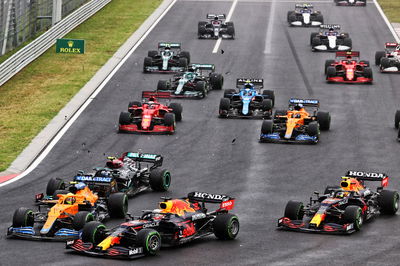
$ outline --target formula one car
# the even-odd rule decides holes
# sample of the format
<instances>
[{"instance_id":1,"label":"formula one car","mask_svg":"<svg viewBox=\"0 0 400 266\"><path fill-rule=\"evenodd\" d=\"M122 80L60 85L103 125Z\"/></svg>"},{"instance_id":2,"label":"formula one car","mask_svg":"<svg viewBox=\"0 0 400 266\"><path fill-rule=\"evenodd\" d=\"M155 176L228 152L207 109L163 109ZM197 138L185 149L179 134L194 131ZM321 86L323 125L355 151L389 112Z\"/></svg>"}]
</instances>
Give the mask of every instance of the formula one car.
<instances>
[{"instance_id":1,"label":"formula one car","mask_svg":"<svg viewBox=\"0 0 400 266\"><path fill-rule=\"evenodd\" d=\"M226 89L224 92L224 98L220 99L219 112L219 118L251 118L260 119L270 117L272 113L272 109L274 105L275 98L274 91L270 90L263 90L261 95L261 90L263 87L263 79L256 79L238 78L236 84L237 88L239 88L239 92L235 89Z\"/></svg>"},{"instance_id":2,"label":"formula one car","mask_svg":"<svg viewBox=\"0 0 400 266\"><path fill-rule=\"evenodd\" d=\"M334 0L337 6L366 6L367 4L367 0Z\"/></svg>"},{"instance_id":3,"label":"formula one car","mask_svg":"<svg viewBox=\"0 0 400 266\"><path fill-rule=\"evenodd\" d=\"M211 89L218 90L222 89L224 79L223 78L222 74L218 74L214 72L215 68L214 64L193 64L189 66L189 67L187 72L176 74L172 79L168 80L159 80L157 87L157 91L168 91L171 93L171 97L180 98L204 98ZM209 71L208 75L204 72Z\"/></svg>"},{"instance_id":4,"label":"formula one car","mask_svg":"<svg viewBox=\"0 0 400 266\"><path fill-rule=\"evenodd\" d=\"M213 234L218 238L224 240L230 240L235 239L239 231L239 220L237 216L228 212L234 207L234 198L224 195L204 193L202 192L191 192L186 198L176 199L172 199L163 197L158 209L151 211L144 211L143 215L126 222L117 227L112 229L108 229L102 224L98 222L90 222L84 228L80 239L67 242L66 248L85 255L115 258L135 258L150 255L155 255L161 246L174 246L182 244ZM214 211L208 211L205 206L205 203L219 203L220 207Z\"/></svg>"},{"instance_id":5,"label":"formula one car","mask_svg":"<svg viewBox=\"0 0 400 266\"><path fill-rule=\"evenodd\" d=\"M394 72L400 72L400 44L398 43L386 43L385 46L385 51L377 51L375 55L375 64L380 67L380 71L383 72L393 73Z\"/></svg>"},{"instance_id":6,"label":"formula one car","mask_svg":"<svg viewBox=\"0 0 400 266\"><path fill-rule=\"evenodd\" d=\"M318 192L314 192L316 198L311 197L309 203L305 207L302 202L290 200L287 204L285 210L284 216L278 220L278 227L282 229L305 232L312 232L342 234L350 234L360 230L364 222L373 218L380 214L391 215L395 215L398 209L399 200L399 196L398 192L384 189L388 184L388 176L383 173L376 173L350 170L342 180L339 186L328 186L325 190L324 194L320 196ZM376 192L368 188L364 185L364 181L380 181L381 185L377 188Z\"/></svg>"},{"instance_id":7,"label":"formula one car","mask_svg":"<svg viewBox=\"0 0 400 266\"><path fill-rule=\"evenodd\" d=\"M313 5L308 3L304 3L306 4L295 4L295 10L293 11L288 11L287 18L287 20L289 24L289 26L302 26L306 27L313 26L319 26L324 23L323 22L323 17L320 11L314 11L313 9Z\"/></svg>"},{"instance_id":8,"label":"formula one car","mask_svg":"<svg viewBox=\"0 0 400 266\"><path fill-rule=\"evenodd\" d=\"M300 143L315 144L319 142L320 130L329 130L331 119L329 112L324 112L318 111L319 105L319 101L314 99L295 99L293 98L289 100L289 110L276 110L272 120L264 120L261 129L260 142L285 143ZM314 109L312 114L307 111L304 107L313 107Z\"/></svg>"},{"instance_id":9,"label":"formula one car","mask_svg":"<svg viewBox=\"0 0 400 266\"><path fill-rule=\"evenodd\" d=\"M217 38L234 39L235 37L235 31L233 22L223 22L226 18L225 14L207 14L206 18L210 21L200 21L198 24L198 38L201 39L219 39Z\"/></svg>"},{"instance_id":10,"label":"formula one car","mask_svg":"<svg viewBox=\"0 0 400 266\"><path fill-rule=\"evenodd\" d=\"M86 223L93 221L102 221L110 217L123 218L127 214L128 206L128 198L126 194L122 193L96 193L90 189L85 183L79 182L72 182L68 191L64 190L55 190L54 195L44 197L42 193L35 196L38 203L38 211L34 211L30 208L20 207L14 212L12 225L7 229L7 237L36 240L62 240L78 238L80 232ZM93 180L93 186L97 186L97 191L107 191L110 186L109 180L98 178ZM53 185L54 179L49 181L48 188Z\"/></svg>"},{"instance_id":11,"label":"formula one car","mask_svg":"<svg viewBox=\"0 0 400 266\"><path fill-rule=\"evenodd\" d=\"M177 103L172 103L167 106L158 102L155 97L166 98L170 97L170 92L162 92L142 91L142 98L148 98L148 100L144 102L134 101L129 103L128 108L128 112L121 112L119 119L119 132L132 133L164 133L171 134L175 133L176 121L182 121L182 106Z\"/></svg>"},{"instance_id":12,"label":"formula one car","mask_svg":"<svg viewBox=\"0 0 400 266\"><path fill-rule=\"evenodd\" d=\"M180 51L181 45L180 43L168 43L162 42L158 44L158 51L149 51L148 56L144 58L144 64L143 69L144 73L154 72L163 73L174 73L186 70L187 67L190 62L190 53L186 51Z\"/></svg>"},{"instance_id":13,"label":"formula one car","mask_svg":"<svg viewBox=\"0 0 400 266\"><path fill-rule=\"evenodd\" d=\"M397 138L398 141L400 141L400 131L399 127L400 123L400 110L397 110L395 114L395 127L398 131Z\"/></svg>"},{"instance_id":14,"label":"formula one car","mask_svg":"<svg viewBox=\"0 0 400 266\"><path fill-rule=\"evenodd\" d=\"M326 60L325 65L325 69L326 79L328 83L358 83L371 84L373 81L373 75L372 70L370 67L369 61L365 60L357 61L360 56L360 52L356 51L351 51L347 52L336 52L336 60Z\"/></svg>"},{"instance_id":15,"label":"formula one car","mask_svg":"<svg viewBox=\"0 0 400 266\"><path fill-rule=\"evenodd\" d=\"M329 52L336 51L348 51L352 49L352 39L350 38L348 33L341 33L337 30L340 30L340 25L334 24L333 25L329 24L320 25L320 32L311 33L310 38L310 44L312 48L312 51L331 51Z\"/></svg>"}]
</instances>

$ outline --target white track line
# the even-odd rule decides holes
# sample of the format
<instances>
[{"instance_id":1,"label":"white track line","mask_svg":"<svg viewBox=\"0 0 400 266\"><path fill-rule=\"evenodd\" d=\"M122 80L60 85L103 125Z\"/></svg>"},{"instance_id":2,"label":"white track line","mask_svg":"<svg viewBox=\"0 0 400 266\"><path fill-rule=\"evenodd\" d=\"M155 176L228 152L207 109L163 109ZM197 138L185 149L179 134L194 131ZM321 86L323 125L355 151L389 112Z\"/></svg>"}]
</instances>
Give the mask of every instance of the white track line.
<instances>
[{"instance_id":1,"label":"white track line","mask_svg":"<svg viewBox=\"0 0 400 266\"><path fill-rule=\"evenodd\" d=\"M379 12L384 20L388 27L395 39L398 44L400 41L400 39L393 27L384 13L381 7L377 1L378 0L373 0L374 3Z\"/></svg>"},{"instance_id":2,"label":"white track line","mask_svg":"<svg viewBox=\"0 0 400 266\"><path fill-rule=\"evenodd\" d=\"M271 5L269 17L267 30L266 34L266 38L265 45L264 54L270 54L272 49L272 41L273 29L275 18L275 13L276 1L274 0L272 0Z\"/></svg>"},{"instance_id":3,"label":"white track line","mask_svg":"<svg viewBox=\"0 0 400 266\"><path fill-rule=\"evenodd\" d=\"M155 27L159 22L168 12L177 1L178 0L174 0L153 24L137 42L125 56L122 60L113 70L107 77L85 102L78 110L61 130L57 134L42 153L37 158L27 169L15 178L9 180L5 182L0 184L0 188L21 179L27 175L35 169L43 160L50 152L53 148L72 125L82 113L86 108L101 91L104 87L115 74L138 47L149 34Z\"/></svg>"},{"instance_id":4,"label":"white track line","mask_svg":"<svg viewBox=\"0 0 400 266\"><path fill-rule=\"evenodd\" d=\"M230 20L233 14L235 8L237 4L238 0L234 0L227 16L225 22L231 21ZM219 38L216 43L212 52L213 53L217 53L219 49L219 47L222 41L222 38Z\"/></svg>"}]
</instances>

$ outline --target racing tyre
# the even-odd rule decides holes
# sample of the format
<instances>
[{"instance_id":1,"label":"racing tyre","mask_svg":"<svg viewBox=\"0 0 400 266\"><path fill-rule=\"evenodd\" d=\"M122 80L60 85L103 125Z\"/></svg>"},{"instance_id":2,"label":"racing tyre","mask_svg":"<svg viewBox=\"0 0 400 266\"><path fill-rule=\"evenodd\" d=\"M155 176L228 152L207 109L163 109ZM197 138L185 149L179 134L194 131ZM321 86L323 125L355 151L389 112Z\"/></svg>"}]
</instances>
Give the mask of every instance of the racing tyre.
<instances>
[{"instance_id":1,"label":"racing tyre","mask_svg":"<svg viewBox=\"0 0 400 266\"><path fill-rule=\"evenodd\" d=\"M396 130L397 129L399 128L400 120L400 110L397 110L395 114L395 123L394 121L395 125Z\"/></svg>"},{"instance_id":2,"label":"racing tyre","mask_svg":"<svg viewBox=\"0 0 400 266\"><path fill-rule=\"evenodd\" d=\"M236 92L236 90L234 89L225 89L224 92L224 98L228 98L230 99L233 93L234 95Z\"/></svg>"},{"instance_id":3,"label":"racing tyre","mask_svg":"<svg viewBox=\"0 0 400 266\"><path fill-rule=\"evenodd\" d=\"M186 68L187 68L188 64L188 60L185 58L179 58L179 67Z\"/></svg>"},{"instance_id":4,"label":"racing tyre","mask_svg":"<svg viewBox=\"0 0 400 266\"><path fill-rule=\"evenodd\" d=\"M180 54L180 56L187 59L187 63L190 64L190 58L191 60L190 53L187 51L181 51Z\"/></svg>"},{"instance_id":5,"label":"racing tyre","mask_svg":"<svg viewBox=\"0 0 400 266\"><path fill-rule=\"evenodd\" d=\"M53 195L56 190L64 190L65 188L65 184L63 180L59 178L51 178L47 184L46 191L46 195L51 196Z\"/></svg>"},{"instance_id":6,"label":"racing tyre","mask_svg":"<svg viewBox=\"0 0 400 266\"><path fill-rule=\"evenodd\" d=\"M327 69L327 74L326 72L327 78L331 78L336 76L336 71L335 67L331 66L330 65Z\"/></svg>"},{"instance_id":7,"label":"racing tyre","mask_svg":"<svg viewBox=\"0 0 400 266\"><path fill-rule=\"evenodd\" d=\"M64 195L70 193L68 190L55 190L53 194L53 198L52 196L53 200L59 199L58 198L58 196L56 195L62 194Z\"/></svg>"},{"instance_id":8,"label":"racing tyre","mask_svg":"<svg viewBox=\"0 0 400 266\"><path fill-rule=\"evenodd\" d=\"M264 99L261 103L261 107L264 112L267 111L268 111L272 110L273 106L273 103L271 99Z\"/></svg>"},{"instance_id":9,"label":"racing tyre","mask_svg":"<svg viewBox=\"0 0 400 266\"><path fill-rule=\"evenodd\" d=\"M144 58L144 62L143 69L144 73L147 73L148 71L147 72L146 67L151 67L153 63L152 58L150 57L146 57Z\"/></svg>"},{"instance_id":10,"label":"racing tyre","mask_svg":"<svg viewBox=\"0 0 400 266\"><path fill-rule=\"evenodd\" d=\"M342 188L339 186L328 186L325 188L324 195L332 193L334 191L339 190Z\"/></svg>"},{"instance_id":11,"label":"racing tyre","mask_svg":"<svg viewBox=\"0 0 400 266\"><path fill-rule=\"evenodd\" d=\"M332 66L332 64L336 61L334 60L326 60L325 63L325 67L324 72L326 76L327 72L328 67Z\"/></svg>"},{"instance_id":12,"label":"racing tyre","mask_svg":"<svg viewBox=\"0 0 400 266\"><path fill-rule=\"evenodd\" d=\"M319 124L321 130L326 131L330 129L331 117L329 112L318 112L317 115L317 120Z\"/></svg>"},{"instance_id":13,"label":"racing tyre","mask_svg":"<svg viewBox=\"0 0 400 266\"><path fill-rule=\"evenodd\" d=\"M221 90L223 85L224 79L222 75L223 74L212 73L210 77L210 81L211 85L214 90Z\"/></svg>"},{"instance_id":14,"label":"racing tyre","mask_svg":"<svg viewBox=\"0 0 400 266\"><path fill-rule=\"evenodd\" d=\"M170 82L167 80L159 80L157 86L157 90L170 90L171 88Z\"/></svg>"},{"instance_id":15,"label":"racing tyre","mask_svg":"<svg viewBox=\"0 0 400 266\"><path fill-rule=\"evenodd\" d=\"M367 67L371 66L370 65L370 62L367 60L361 60L360 63L364 63L366 66Z\"/></svg>"},{"instance_id":16,"label":"racing tyre","mask_svg":"<svg viewBox=\"0 0 400 266\"><path fill-rule=\"evenodd\" d=\"M122 125L127 125L131 123L131 119L130 114L129 112L121 112L119 118L119 124Z\"/></svg>"},{"instance_id":17,"label":"racing tyre","mask_svg":"<svg viewBox=\"0 0 400 266\"><path fill-rule=\"evenodd\" d=\"M285 208L284 217L286 217L292 220L302 220L304 215L304 205L302 202L290 200L287 204Z\"/></svg>"},{"instance_id":18,"label":"racing tyre","mask_svg":"<svg viewBox=\"0 0 400 266\"><path fill-rule=\"evenodd\" d=\"M164 124L167 126L171 126L175 125L175 114L173 113L166 113L164 116Z\"/></svg>"},{"instance_id":19,"label":"racing tyre","mask_svg":"<svg viewBox=\"0 0 400 266\"><path fill-rule=\"evenodd\" d=\"M312 46L313 47L321 45L322 43L321 39L317 37L314 37L312 40L311 44Z\"/></svg>"},{"instance_id":20,"label":"racing tyre","mask_svg":"<svg viewBox=\"0 0 400 266\"><path fill-rule=\"evenodd\" d=\"M342 217L343 217L343 221L346 223L350 223L354 224L354 228L357 232L358 231L361 229L363 222L362 209L358 206L352 205L346 207Z\"/></svg>"},{"instance_id":21,"label":"racing tyre","mask_svg":"<svg viewBox=\"0 0 400 266\"><path fill-rule=\"evenodd\" d=\"M177 103L172 103L168 106L174 111L172 111L175 115L175 120L177 121L181 121L182 119L182 108L181 104Z\"/></svg>"},{"instance_id":22,"label":"racing tyre","mask_svg":"<svg viewBox=\"0 0 400 266\"><path fill-rule=\"evenodd\" d=\"M373 76L373 73L371 68L369 67L364 67L364 77L367 78L371 78L372 80Z\"/></svg>"},{"instance_id":23,"label":"racing tyre","mask_svg":"<svg viewBox=\"0 0 400 266\"><path fill-rule=\"evenodd\" d=\"M379 197L378 198L378 204L380 208L380 212L383 214L391 215L395 215L398 210L399 200L399 194L395 191L386 190L382 190Z\"/></svg>"},{"instance_id":24,"label":"racing tyre","mask_svg":"<svg viewBox=\"0 0 400 266\"><path fill-rule=\"evenodd\" d=\"M289 21L290 16L295 12L293 11L288 11L287 14L287 22L290 23L290 19Z\"/></svg>"},{"instance_id":25,"label":"racing tyre","mask_svg":"<svg viewBox=\"0 0 400 266\"><path fill-rule=\"evenodd\" d=\"M151 189L155 191L162 191L160 192L166 191L169 189L171 182L171 175L169 171L165 169L155 169L150 172L150 174L149 181Z\"/></svg>"},{"instance_id":26,"label":"racing tyre","mask_svg":"<svg viewBox=\"0 0 400 266\"><path fill-rule=\"evenodd\" d=\"M289 24L290 24L295 21L296 21L296 15L295 14L291 14L288 19Z\"/></svg>"},{"instance_id":27,"label":"racing tyre","mask_svg":"<svg viewBox=\"0 0 400 266\"><path fill-rule=\"evenodd\" d=\"M203 98L206 94L206 83L203 81L199 81L196 83L195 90L202 93L203 94Z\"/></svg>"},{"instance_id":28,"label":"racing tyre","mask_svg":"<svg viewBox=\"0 0 400 266\"><path fill-rule=\"evenodd\" d=\"M200 35L206 34L207 32L206 28L207 22L204 21L200 21L198 24L198 34L200 38Z\"/></svg>"},{"instance_id":29,"label":"racing tyre","mask_svg":"<svg viewBox=\"0 0 400 266\"><path fill-rule=\"evenodd\" d=\"M375 54L375 65L379 66L381 62L381 58L385 57L386 55L385 51L377 51Z\"/></svg>"},{"instance_id":30,"label":"racing tyre","mask_svg":"<svg viewBox=\"0 0 400 266\"><path fill-rule=\"evenodd\" d=\"M127 194L118 192L119 193L113 193L109 196L107 204L109 213L112 218L123 218L125 217L128 210L128 199Z\"/></svg>"},{"instance_id":31,"label":"racing tyre","mask_svg":"<svg viewBox=\"0 0 400 266\"><path fill-rule=\"evenodd\" d=\"M263 89L262 94L265 100L265 98L267 98L272 100L272 107L274 106L275 100L275 96L274 91L270 90L264 90Z\"/></svg>"},{"instance_id":32,"label":"racing tyre","mask_svg":"<svg viewBox=\"0 0 400 266\"><path fill-rule=\"evenodd\" d=\"M273 121L271 120L264 120L262 124L261 130L261 134L269 134L273 133Z\"/></svg>"},{"instance_id":33,"label":"racing tyre","mask_svg":"<svg viewBox=\"0 0 400 266\"><path fill-rule=\"evenodd\" d=\"M346 46L350 47L351 50L352 46L352 39L347 37L343 39L343 45Z\"/></svg>"},{"instance_id":34,"label":"racing tyre","mask_svg":"<svg viewBox=\"0 0 400 266\"><path fill-rule=\"evenodd\" d=\"M97 221L91 221L84 225L82 232L82 241L86 243L88 242L93 244L96 245L98 244L106 238L105 229L106 231L106 226L103 224Z\"/></svg>"},{"instance_id":35,"label":"racing tyre","mask_svg":"<svg viewBox=\"0 0 400 266\"><path fill-rule=\"evenodd\" d=\"M34 223L34 215L33 210L24 207L20 207L14 212L12 226L15 227L25 227L30 226L28 227L33 227Z\"/></svg>"},{"instance_id":36,"label":"racing tyre","mask_svg":"<svg viewBox=\"0 0 400 266\"><path fill-rule=\"evenodd\" d=\"M79 211L73 218L73 227L74 229L79 231L80 230L89 222L94 221L94 219L93 214L87 211Z\"/></svg>"},{"instance_id":37,"label":"racing tyre","mask_svg":"<svg viewBox=\"0 0 400 266\"><path fill-rule=\"evenodd\" d=\"M219 108L220 117L226 117L227 115L228 110L229 112L230 106L230 100L226 98L221 98Z\"/></svg>"},{"instance_id":38,"label":"racing tyre","mask_svg":"<svg viewBox=\"0 0 400 266\"><path fill-rule=\"evenodd\" d=\"M382 69L388 68L391 67L390 60L389 58L383 57L382 57L380 62L381 68Z\"/></svg>"},{"instance_id":39,"label":"racing tyre","mask_svg":"<svg viewBox=\"0 0 400 266\"><path fill-rule=\"evenodd\" d=\"M235 31L233 22L226 22L227 28L227 34L232 36L233 39L235 35Z\"/></svg>"},{"instance_id":40,"label":"racing tyre","mask_svg":"<svg viewBox=\"0 0 400 266\"><path fill-rule=\"evenodd\" d=\"M314 33L311 33L310 38L310 45L314 44L313 43L313 39L320 33L316 32L312 32Z\"/></svg>"},{"instance_id":41,"label":"racing tyre","mask_svg":"<svg viewBox=\"0 0 400 266\"><path fill-rule=\"evenodd\" d=\"M161 246L161 237L159 233L156 230L152 229L142 229L137 233L136 238L136 245L139 247L143 247L143 250L146 255L150 255L154 256L157 253Z\"/></svg>"},{"instance_id":42,"label":"racing tyre","mask_svg":"<svg viewBox=\"0 0 400 266\"><path fill-rule=\"evenodd\" d=\"M307 134L310 136L315 137L313 136L318 136L319 132L319 125L318 123L314 121L315 122L310 122L307 129Z\"/></svg>"},{"instance_id":43,"label":"racing tyre","mask_svg":"<svg viewBox=\"0 0 400 266\"><path fill-rule=\"evenodd\" d=\"M323 16L324 15L318 14L315 19L315 21L320 22L321 22L322 25L324 21Z\"/></svg>"},{"instance_id":44,"label":"racing tyre","mask_svg":"<svg viewBox=\"0 0 400 266\"><path fill-rule=\"evenodd\" d=\"M148 57L153 58L158 55L158 51L152 50L150 51L148 51Z\"/></svg>"},{"instance_id":45,"label":"racing tyre","mask_svg":"<svg viewBox=\"0 0 400 266\"><path fill-rule=\"evenodd\" d=\"M230 240L235 239L238 233L239 233L240 225L239 220L237 216L230 213L222 213L224 214L217 215L217 216L213 222L213 230L215 235L218 239L225 240Z\"/></svg>"}]
</instances>

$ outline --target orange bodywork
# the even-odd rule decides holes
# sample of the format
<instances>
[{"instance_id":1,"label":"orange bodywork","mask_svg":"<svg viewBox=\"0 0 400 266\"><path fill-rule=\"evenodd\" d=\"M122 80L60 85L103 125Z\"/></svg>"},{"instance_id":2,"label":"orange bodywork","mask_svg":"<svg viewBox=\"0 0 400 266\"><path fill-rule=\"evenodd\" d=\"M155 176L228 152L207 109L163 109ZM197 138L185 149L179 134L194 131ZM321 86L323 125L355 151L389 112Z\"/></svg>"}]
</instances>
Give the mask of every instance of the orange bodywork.
<instances>
[{"instance_id":1,"label":"orange bodywork","mask_svg":"<svg viewBox=\"0 0 400 266\"><path fill-rule=\"evenodd\" d=\"M286 127L285 138L289 138L292 136L293 132L294 129L304 125L305 124L304 119L311 119L311 117L309 113L303 108L299 109L301 110L288 110L286 115L285 116L277 116L282 118L284 117L287 119L286 123Z\"/></svg>"},{"instance_id":2,"label":"orange bodywork","mask_svg":"<svg viewBox=\"0 0 400 266\"><path fill-rule=\"evenodd\" d=\"M85 204L89 201L92 206L98 201L98 196L91 191L87 186L85 188L77 191L76 194L69 193L67 194L62 194L56 195L60 198L58 200L48 201L46 202L51 203L56 202L56 204L49 210L46 221L43 227L40 231L41 234L47 234L50 230L57 219L61 219L66 218L73 216L78 213L79 209L78 204Z\"/></svg>"}]
</instances>

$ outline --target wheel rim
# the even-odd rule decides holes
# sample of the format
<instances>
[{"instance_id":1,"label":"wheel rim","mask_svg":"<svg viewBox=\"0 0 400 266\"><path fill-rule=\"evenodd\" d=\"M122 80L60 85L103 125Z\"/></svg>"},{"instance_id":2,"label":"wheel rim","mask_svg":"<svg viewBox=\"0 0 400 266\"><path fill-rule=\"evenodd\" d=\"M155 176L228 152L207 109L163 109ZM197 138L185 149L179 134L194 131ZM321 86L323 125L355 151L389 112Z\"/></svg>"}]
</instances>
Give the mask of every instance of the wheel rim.
<instances>
[{"instance_id":1,"label":"wheel rim","mask_svg":"<svg viewBox=\"0 0 400 266\"><path fill-rule=\"evenodd\" d=\"M163 187L166 189L170 187L171 180L171 176L169 172L165 172L164 177Z\"/></svg>"},{"instance_id":2,"label":"wheel rim","mask_svg":"<svg viewBox=\"0 0 400 266\"><path fill-rule=\"evenodd\" d=\"M394 200L394 210L397 211L398 209L399 197L397 194Z\"/></svg>"},{"instance_id":3,"label":"wheel rim","mask_svg":"<svg viewBox=\"0 0 400 266\"><path fill-rule=\"evenodd\" d=\"M361 228L361 227L363 223L363 219L362 214L360 209L357 214L356 221L356 226L358 229Z\"/></svg>"},{"instance_id":4,"label":"wheel rim","mask_svg":"<svg viewBox=\"0 0 400 266\"><path fill-rule=\"evenodd\" d=\"M228 228L229 233L231 237L235 237L238 233L239 229L239 223L237 219L235 218L234 217L231 221L231 222Z\"/></svg>"},{"instance_id":5,"label":"wheel rim","mask_svg":"<svg viewBox=\"0 0 400 266\"><path fill-rule=\"evenodd\" d=\"M160 243L159 237L155 234L151 236L150 237L148 241L148 247L150 251L154 251L158 250Z\"/></svg>"},{"instance_id":6,"label":"wheel rim","mask_svg":"<svg viewBox=\"0 0 400 266\"><path fill-rule=\"evenodd\" d=\"M101 231L105 229L105 226L103 225L99 225L94 231L92 237L92 243L96 243L94 244L101 242L100 235L101 235Z\"/></svg>"}]
</instances>

